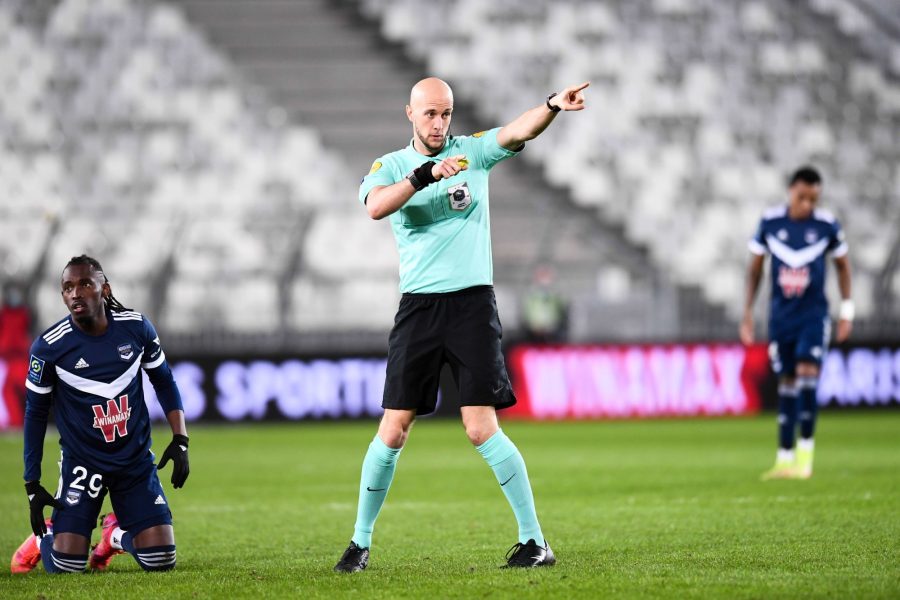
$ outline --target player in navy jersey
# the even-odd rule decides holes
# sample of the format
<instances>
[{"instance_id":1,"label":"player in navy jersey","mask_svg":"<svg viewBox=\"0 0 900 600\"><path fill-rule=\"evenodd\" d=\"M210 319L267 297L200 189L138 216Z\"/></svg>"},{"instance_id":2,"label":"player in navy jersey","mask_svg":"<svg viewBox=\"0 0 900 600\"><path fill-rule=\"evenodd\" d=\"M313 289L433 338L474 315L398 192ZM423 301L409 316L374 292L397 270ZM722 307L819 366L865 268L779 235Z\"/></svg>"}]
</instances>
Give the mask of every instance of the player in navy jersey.
<instances>
[{"instance_id":1,"label":"player in navy jersey","mask_svg":"<svg viewBox=\"0 0 900 600\"><path fill-rule=\"evenodd\" d=\"M33 533L15 553L11 562L12 573L29 573L41 560L48 573L82 572L88 563L89 540L108 492L114 512L103 517L101 541L90 554L90 567L103 571L115 555L128 551L145 571L171 570L176 564L176 552L171 513L156 470L173 461L172 485L180 489L189 474L188 439L180 395L153 325L142 314L125 308L115 297L99 262L82 254L68 262L61 279L61 295L70 315L45 331L32 345L28 374L24 438L25 483ZM143 393L142 368L146 371L174 434L157 467L151 450L150 420ZM40 483L44 440L51 404L60 437L61 454L59 486L54 498ZM51 518L44 521L44 506L54 507Z\"/></svg>"},{"instance_id":2,"label":"player in navy jersey","mask_svg":"<svg viewBox=\"0 0 900 600\"><path fill-rule=\"evenodd\" d=\"M753 343L754 335L752 307L760 283L765 255L771 254L772 291L769 324L769 353L772 366L779 379L779 446L774 467L763 474L763 479L806 479L812 475L815 424L817 415L817 384L821 362L830 341L830 322L825 292L826 254L830 253L836 267L842 300L836 336L837 343L845 342L851 331L855 308L850 296L851 281L848 247L840 225L831 213L816 208L821 190L822 178L814 168L804 167L794 172L789 185L789 203L765 211L756 234L748 244L752 255L748 275L744 316L740 328L741 339L746 344ZM800 437L795 446L796 429L799 422Z\"/></svg>"}]
</instances>

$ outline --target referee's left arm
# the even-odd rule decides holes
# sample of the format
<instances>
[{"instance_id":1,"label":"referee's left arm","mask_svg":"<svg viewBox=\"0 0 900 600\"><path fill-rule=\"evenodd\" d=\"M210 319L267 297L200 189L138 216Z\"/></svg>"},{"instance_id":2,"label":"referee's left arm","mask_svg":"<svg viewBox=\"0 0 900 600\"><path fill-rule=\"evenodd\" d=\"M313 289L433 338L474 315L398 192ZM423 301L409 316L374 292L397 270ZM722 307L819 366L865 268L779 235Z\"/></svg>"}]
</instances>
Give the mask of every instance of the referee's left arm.
<instances>
[{"instance_id":1,"label":"referee's left arm","mask_svg":"<svg viewBox=\"0 0 900 600\"><path fill-rule=\"evenodd\" d=\"M589 86L589 81L581 84L568 87L557 93L551 94L544 103L524 113L501 129L497 135L498 144L506 149L515 151L520 150L524 143L539 136L549 125L559 111L577 111L585 109L585 102L583 90Z\"/></svg>"}]
</instances>

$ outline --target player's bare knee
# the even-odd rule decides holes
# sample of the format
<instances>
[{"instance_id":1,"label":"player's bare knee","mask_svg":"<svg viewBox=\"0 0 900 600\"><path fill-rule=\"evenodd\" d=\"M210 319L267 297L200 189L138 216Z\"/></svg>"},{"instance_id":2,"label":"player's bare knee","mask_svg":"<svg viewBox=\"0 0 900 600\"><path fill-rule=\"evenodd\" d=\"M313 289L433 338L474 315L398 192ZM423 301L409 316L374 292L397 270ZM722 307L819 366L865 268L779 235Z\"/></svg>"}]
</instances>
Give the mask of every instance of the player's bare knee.
<instances>
[{"instance_id":1,"label":"player's bare knee","mask_svg":"<svg viewBox=\"0 0 900 600\"><path fill-rule=\"evenodd\" d=\"M409 428L404 429L397 427L386 427L384 428L380 428L378 434L383 443L390 448L399 449L405 445L409 435Z\"/></svg>"},{"instance_id":2,"label":"player's bare knee","mask_svg":"<svg viewBox=\"0 0 900 600\"><path fill-rule=\"evenodd\" d=\"M467 406L462 408L461 412L463 424L468 438L475 446L479 446L485 442L498 431L499 427L495 409L489 406Z\"/></svg>"},{"instance_id":3,"label":"player's bare knee","mask_svg":"<svg viewBox=\"0 0 900 600\"><path fill-rule=\"evenodd\" d=\"M415 419L415 413L412 411L405 411L387 410L381 420L378 431L378 436L388 447L396 449L402 448L405 444L409 436L410 431Z\"/></svg>"},{"instance_id":4,"label":"player's bare knee","mask_svg":"<svg viewBox=\"0 0 900 600\"><path fill-rule=\"evenodd\" d=\"M490 424L478 423L476 424L469 424L465 425L466 434L472 444L476 446L479 446L488 440L497 430L496 426Z\"/></svg>"},{"instance_id":5,"label":"player's bare knee","mask_svg":"<svg viewBox=\"0 0 900 600\"><path fill-rule=\"evenodd\" d=\"M797 366L797 376L803 378L818 377L819 373L818 365L814 363L799 363Z\"/></svg>"},{"instance_id":6,"label":"player's bare knee","mask_svg":"<svg viewBox=\"0 0 900 600\"><path fill-rule=\"evenodd\" d=\"M53 549L59 552L78 555L87 554L90 548L90 539L80 534L63 532L54 536L53 541Z\"/></svg>"},{"instance_id":7,"label":"player's bare knee","mask_svg":"<svg viewBox=\"0 0 900 600\"><path fill-rule=\"evenodd\" d=\"M783 376L779 378L779 385L784 387L791 388L795 385L796 380L795 376L791 375L792 376Z\"/></svg>"}]
</instances>

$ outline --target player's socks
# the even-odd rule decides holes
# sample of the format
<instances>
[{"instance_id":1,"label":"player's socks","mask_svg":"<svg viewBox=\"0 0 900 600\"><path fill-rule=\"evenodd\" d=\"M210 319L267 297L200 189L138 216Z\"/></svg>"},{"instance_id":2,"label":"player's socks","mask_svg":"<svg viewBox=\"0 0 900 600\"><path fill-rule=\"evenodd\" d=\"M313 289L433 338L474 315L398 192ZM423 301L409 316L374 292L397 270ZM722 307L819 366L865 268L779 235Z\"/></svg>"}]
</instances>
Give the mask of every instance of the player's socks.
<instances>
[{"instance_id":1,"label":"player's socks","mask_svg":"<svg viewBox=\"0 0 900 600\"><path fill-rule=\"evenodd\" d=\"M125 550L122 544L122 540L127 532L116 525L111 532L109 538L109 543L112 548L116 550Z\"/></svg>"},{"instance_id":2,"label":"player's socks","mask_svg":"<svg viewBox=\"0 0 900 600\"><path fill-rule=\"evenodd\" d=\"M133 535L126 531L121 538L121 542L122 549L131 554L142 569L146 571L165 571L174 568L176 564L176 545L164 545L140 548L135 548L133 542Z\"/></svg>"},{"instance_id":3,"label":"player's socks","mask_svg":"<svg viewBox=\"0 0 900 600\"><path fill-rule=\"evenodd\" d=\"M802 479L807 479L812 476L813 466L814 442L813 438L802 438L798 440L797 447L795 473L796 477Z\"/></svg>"},{"instance_id":4,"label":"player's socks","mask_svg":"<svg viewBox=\"0 0 900 600\"><path fill-rule=\"evenodd\" d=\"M536 514L533 496L524 461L519 451L512 441L499 429L493 436L476 448L493 471L515 515L519 529L519 543L526 544L530 541L542 547L546 545Z\"/></svg>"},{"instance_id":5,"label":"player's socks","mask_svg":"<svg viewBox=\"0 0 900 600\"><path fill-rule=\"evenodd\" d=\"M779 433L779 448L789 450L793 448L795 443L797 415L798 409L798 391L796 385L791 385L781 384L778 389L779 397L779 411L778 415Z\"/></svg>"},{"instance_id":6,"label":"player's socks","mask_svg":"<svg viewBox=\"0 0 900 600\"><path fill-rule=\"evenodd\" d=\"M42 536L40 545L42 562L47 573L80 573L84 571L86 567L88 559L88 554L80 555L63 553L53 549L53 542L54 536L50 534Z\"/></svg>"},{"instance_id":7,"label":"player's socks","mask_svg":"<svg viewBox=\"0 0 900 600\"><path fill-rule=\"evenodd\" d=\"M390 448L376 435L369 446L363 462L361 476L357 516L352 541L360 548L370 548L373 530L375 521L383 505L394 474L399 454L401 449Z\"/></svg>"},{"instance_id":8,"label":"player's socks","mask_svg":"<svg viewBox=\"0 0 900 600\"><path fill-rule=\"evenodd\" d=\"M817 385L818 381L817 377L802 377L797 379L797 385L799 396L799 425L801 438L809 439L814 436L818 408L817 399Z\"/></svg>"}]
</instances>

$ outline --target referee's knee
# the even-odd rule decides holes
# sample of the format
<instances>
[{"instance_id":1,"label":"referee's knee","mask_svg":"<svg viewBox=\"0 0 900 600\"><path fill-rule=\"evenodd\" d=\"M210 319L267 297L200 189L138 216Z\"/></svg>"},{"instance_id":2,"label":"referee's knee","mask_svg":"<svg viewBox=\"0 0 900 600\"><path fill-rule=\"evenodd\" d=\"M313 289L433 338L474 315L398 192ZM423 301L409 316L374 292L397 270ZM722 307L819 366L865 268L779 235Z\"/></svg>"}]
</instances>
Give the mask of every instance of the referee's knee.
<instances>
[{"instance_id":1,"label":"referee's knee","mask_svg":"<svg viewBox=\"0 0 900 600\"><path fill-rule=\"evenodd\" d=\"M480 446L484 443L497 432L497 427L494 425L478 423L479 424L466 424L465 426L466 434L472 444L476 446Z\"/></svg>"},{"instance_id":2,"label":"referee's knee","mask_svg":"<svg viewBox=\"0 0 900 600\"><path fill-rule=\"evenodd\" d=\"M404 446L409 434L409 430L390 428L379 428L378 436L384 444L390 448L399 449Z\"/></svg>"},{"instance_id":3,"label":"referee's knee","mask_svg":"<svg viewBox=\"0 0 900 600\"><path fill-rule=\"evenodd\" d=\"M414 419L414 413L408 416L407 411L386 411L379 425L378 435L384 444L391 448L398 449L404 446L409 435Z\"/></svg>"}]
</instances>

